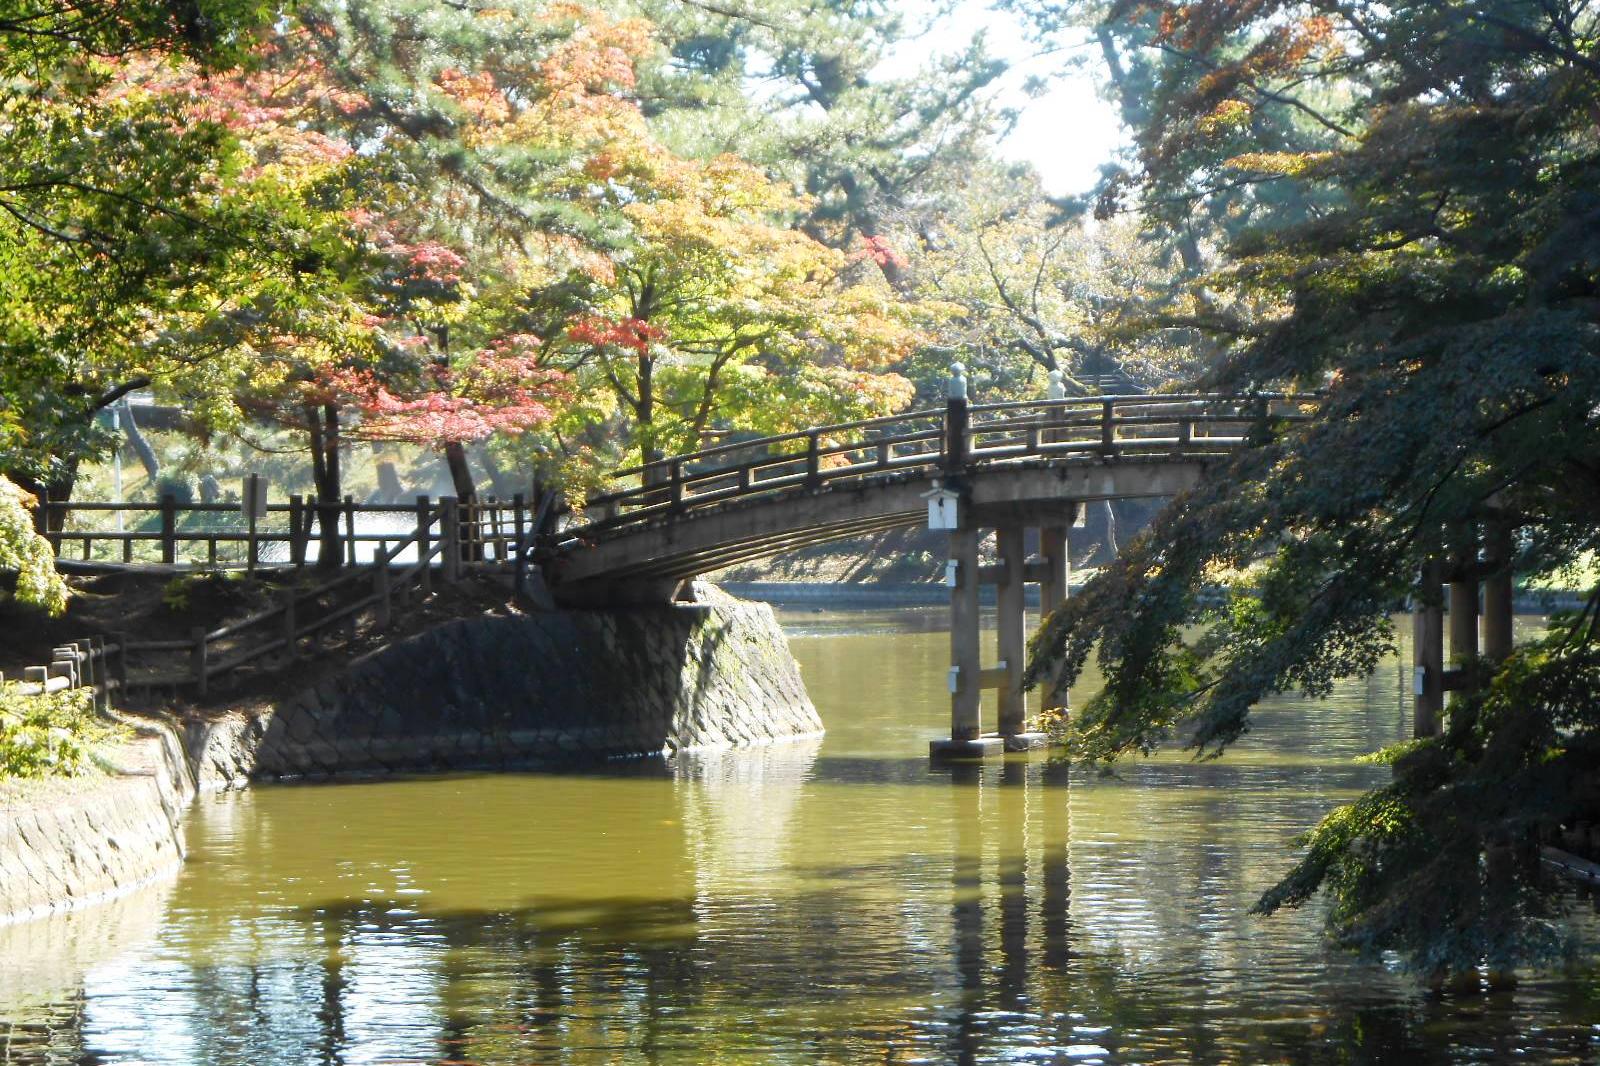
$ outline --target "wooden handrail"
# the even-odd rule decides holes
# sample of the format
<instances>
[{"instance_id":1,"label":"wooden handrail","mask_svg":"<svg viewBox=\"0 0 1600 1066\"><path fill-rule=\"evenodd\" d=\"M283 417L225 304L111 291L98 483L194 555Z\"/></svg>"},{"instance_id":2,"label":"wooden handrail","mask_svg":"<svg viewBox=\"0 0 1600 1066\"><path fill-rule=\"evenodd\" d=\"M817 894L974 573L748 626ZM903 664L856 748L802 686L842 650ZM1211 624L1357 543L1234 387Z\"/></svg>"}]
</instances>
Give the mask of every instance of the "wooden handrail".
<instances>
[{"instance_id":1,"label":"wooden handrail","mask_svg":"<svg viewBox=\"0 0 1600 1066\"><path fill-rule=\"evenodd\" d=\"M660 459L648 465L616 471L616 479L640 474L649 469L667 471L667 479L591 496L587 505L607 513L577 528L596 532L709 503L856 476L876 470L945 466L946 411L919 411L749 440ZM1197 431L1202 427L1246 426L1264 416L1298 421L1300 413L1282 410L1282 405L1316 401L1315 393L1208 394L1172 393L1115 395L995 403L965 406L965 462L1077 451L1136 452L1176 448L1209 454L1238 445L1244 437ZM690 461L734 452L766 449L805 440L806 450L766 454L742 463L695 472L684 468ZM851 430L903 425L942 414L940 427L894 435L829 440ZM871 453L871 460L827 467L829 457ZM940 447L895 455L896 448L938 440ZM1149 434L1151 427L1170 429L1170 434Z\"/></svg>"},{"instance_id":2,"label":"wooden handrail","mask_svg":"<svg viewBox=\"0 0 1600 1066\"><path fill-rule=\"evenodd\" d=\"M643 474L646 470L662 468L670 462L686 463L712 456L758 447L769 447L775 444L806 440L814 436L831 434L847 430L887 425L920 418L942 418L944 409L930 408L899 414L866 419L740 441L667 457L636 466L614 470L610 476L615 479Z\"/></svg>"}]
</instances>

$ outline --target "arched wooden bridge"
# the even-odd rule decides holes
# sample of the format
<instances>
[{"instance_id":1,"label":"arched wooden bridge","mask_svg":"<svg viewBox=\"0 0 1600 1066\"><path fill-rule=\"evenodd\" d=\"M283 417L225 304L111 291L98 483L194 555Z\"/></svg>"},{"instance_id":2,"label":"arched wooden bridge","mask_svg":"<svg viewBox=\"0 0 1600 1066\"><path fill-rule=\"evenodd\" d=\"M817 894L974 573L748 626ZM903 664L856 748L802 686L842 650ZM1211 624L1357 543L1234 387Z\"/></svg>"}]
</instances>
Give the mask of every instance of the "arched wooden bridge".
<instances>
[{"instance_id":1,"label":"arched wooden bridge","mask_svg":"<svg viewBox=\"0 0 1600 1066\"><path fill-rule=\"evenodd\" d=\"M997 528L1005 517L1060 520L1082 501L1171 496L1190 486L1207 463L1237 448L1270 420L1297 417L1304 398L1279 395L1232 396L1189 394L1100 397L968 405L958 400L939 408L730 443L615 472L623 487L590 499L584 515L570 519L544 569L560 599L575 603L661 600L684 578L801 547L927 521L929 493L941 488L960 497L960 512L980 525Z\"/></svg>"},{"instance_id":2,"label":"arched wooden bridge","mask_svg":"<svg viewBox=\"0 0 1600 1066\"><path fill-rule=\"evenodd\" d=\"M1206 466L1270 430L1272 422L1300 418L1310 397L1283 395L1164 395L1116 396L968 405L960 378L946 407L727 444L617 472L625 486L594 498L545 549L542 568L557 599L573 605L646 602L673 599L685 578L787 550L925 521L951 533L947 583L951 591L951 740L936 743L935 753L976 756L1043 743L1029 728L1025 696L1020 687L1025 645L1024 583L1038 582L1045 612L1065 599L1068 583L1066 532L1084 501L1173 496L1192 486ZM984 669L980 648L978 590L984 582L998 585L998 663ZM998 729L986 735L981 726L981 692L997 689ZM977 545L987 529L996 531L999 565L979 567ZM1024 558L1025 528L1039 529L1040 558Z\"/></svg>"}]
</instances>

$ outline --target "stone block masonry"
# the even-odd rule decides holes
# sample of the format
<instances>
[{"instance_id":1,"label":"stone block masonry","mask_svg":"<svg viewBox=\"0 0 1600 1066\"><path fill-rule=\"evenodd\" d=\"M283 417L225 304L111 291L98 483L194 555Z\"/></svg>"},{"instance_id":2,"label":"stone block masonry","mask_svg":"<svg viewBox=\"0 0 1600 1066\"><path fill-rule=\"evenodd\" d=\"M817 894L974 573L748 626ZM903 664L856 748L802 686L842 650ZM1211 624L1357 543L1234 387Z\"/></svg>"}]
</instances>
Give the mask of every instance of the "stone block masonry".
<instances>
[{"instance_id":1,"label":"stone block masonry","mask_svg":"<svg viewBox=\"0 0 1600 1066\"><path fill-rule=\"evenodd\" d=\"M109 776L29 783L0 804L0 925L81 906L119 895L176 870L185 855L181 815L195 793L194 780L176 730L164 724L141 726L139 736L109 753L117 772Z\"/></svg>"},{"instance_id":2,"label":"stone block masonry","mask_svg":"<svg viewBox=\"0 0 1600 1066\"><path fill-rule=\"evenodd\" d=\"M188 745L202 788L228 787L249 780L530 766L644 756L683 750L726 748L817 734L823 729L770 607L720 597L713 603L469 618L446 623L358 660L342 672L258 714L237 713L189 726Z\"/></svg>"}]
</instances>

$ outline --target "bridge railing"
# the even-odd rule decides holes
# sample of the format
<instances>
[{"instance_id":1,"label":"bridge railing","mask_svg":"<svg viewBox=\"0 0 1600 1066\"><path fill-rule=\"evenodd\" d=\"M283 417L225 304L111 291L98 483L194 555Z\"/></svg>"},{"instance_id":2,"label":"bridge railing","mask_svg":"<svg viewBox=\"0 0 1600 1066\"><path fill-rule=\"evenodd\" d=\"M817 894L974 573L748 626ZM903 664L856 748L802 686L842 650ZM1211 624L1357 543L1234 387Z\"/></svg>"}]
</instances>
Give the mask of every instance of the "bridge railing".
<instances>
[{"instance_id":1,"label":"bridge railing","mask_svg":"<svg viewBox=\"0 0 1600 1066\"><path fill-rule=\"evenodd\" d=\"M726 444L617 471L612 477L629 485L589 499L587 515L591 529L645 520L736 498L814 487L842 479L910 470L956 472L971 465L1082 453L1104 457L1173 454L1201 457L1240 447L1254 428L1271 419L1298 419L1303 405L1315 397L1297 394L1208 395L1199 393L1068 398L968 405L956 400L945 408L922 410Z\"/></svg>"}]
</instances>

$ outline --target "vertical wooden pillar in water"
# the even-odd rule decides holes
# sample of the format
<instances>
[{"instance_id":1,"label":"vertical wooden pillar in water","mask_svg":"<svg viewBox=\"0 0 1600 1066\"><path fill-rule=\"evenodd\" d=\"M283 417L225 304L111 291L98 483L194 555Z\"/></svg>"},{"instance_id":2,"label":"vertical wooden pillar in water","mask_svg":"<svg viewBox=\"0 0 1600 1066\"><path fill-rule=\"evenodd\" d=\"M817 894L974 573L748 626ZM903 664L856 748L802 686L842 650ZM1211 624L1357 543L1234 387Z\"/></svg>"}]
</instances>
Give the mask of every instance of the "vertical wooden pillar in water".
<instances>
[{"instance_id":1,"label":"vertical wooden pillar in water","mask_svg":"<svg viewBox=\"0 0 1600 1066\"><path fill-rule=\"evenodd\" d=\"M1478 657L1478 558L1476 526L1465 524L1452 530L1451 543L1449 598L1450 624L1450 656L1452 665L1459 669Z\"/></svg>"},{"instance_id":2,"label":"vertical wooden pillar in water","mask_svg":"<svg viewBox=\"0 0 1600 1066\"><path fill-rule=\"evenodd\" d=\"M1485 579L1483 593L1483 655L1491 661L1498 662L1508 657L1513 649L1513 584L1511 567L1512 535L1510 524L1501 517L1486 523L1484 539L1486 563L1489 572Z\"/></svg>"},{"instance_id":3,"label":"vertical wooden pillar in water","mask_svg":"<svg viewBox=\"0 0 1600 1066\"><path fill-rule=\"evenodd\" d=\"M1069 595L1070 567L1066 526L1048 526L1040 529L1040 554L1044 563L1045 575L1040 584L1040 623L1052 612L1065 603ZM1046 688L1041 691L1041 710L1058 709L1068 707L1068 695L1065 689Z\"/></svg>"},{"instance_id":4,"label":"vertical wooden pillar in water","mask_svg":"<svg viewBox=\"0 0 1600 1066\"><path fill-rule=\"evenodd\" d=\"M947 574L951 583L951 663L948 679L952 710L951 738L930 743L931 757L980 757L1004 750L1000 737L983 737L981 727L982 672L980 663L979 576L978 557L979 530L965 514L958 519L959 528L951 532ZM947 479L959 479L966 463L968 421L965 368L959 363L953 363L947 387L947 405L942 453L943 472Z\"/></svg>"},{"instance_id":5,"label":"vertical wooden pillar in water","mask_svg":"<svg viewBox=\"0 0 1600 1066\"><path fill-rule=\"evenodd\" d=\"M979 530L972 528L954 531L950 537L950 559L954 564L955 585L951 592L951 671L949 682L952 705L951 740L956 741L975 741L981 736L981 686L978 552Z\"/></svg>"},{"instance_id":6,"label":"vertical wooden pillar in water","mask_svg":"<svg viewBox=\"0 0 1600 1066\"><path fill-rule=\"evenodd\" d=\"M1018 737L1026 731L1026 701L1021 685L1025 656L1025 617L1024 584L1025 553L1023 528L1015 523L997 528L996 535L998 560L1003 570L997 593L997 628L999 659L1005 674L999 690L998 709L998 731L1003 738Z\"/></svg>"},{"instance_id":7,"label":"vertical wooden pillar in water","mask_svg":"<svg viewBox=\"0 0 1600 1066\"><path fill-rule=\"evenodd\" d=\"M1440 732L1443 706L1443 675L1444 671L1442 599L1442 566L1436 558L1428 561L1423 568L1413 608L1414 711L1413 718L1413 736L1419 738L1433 736Z\"/></svg>"}]
</instances>

